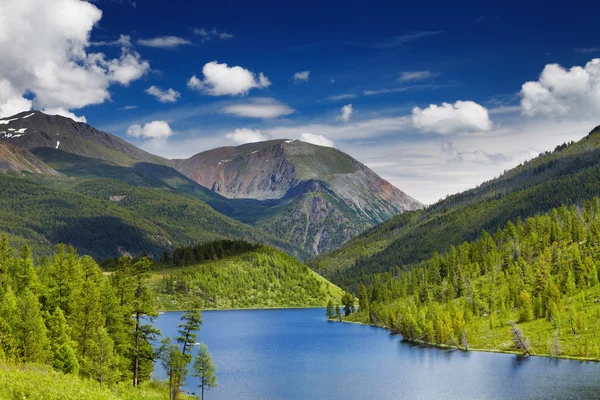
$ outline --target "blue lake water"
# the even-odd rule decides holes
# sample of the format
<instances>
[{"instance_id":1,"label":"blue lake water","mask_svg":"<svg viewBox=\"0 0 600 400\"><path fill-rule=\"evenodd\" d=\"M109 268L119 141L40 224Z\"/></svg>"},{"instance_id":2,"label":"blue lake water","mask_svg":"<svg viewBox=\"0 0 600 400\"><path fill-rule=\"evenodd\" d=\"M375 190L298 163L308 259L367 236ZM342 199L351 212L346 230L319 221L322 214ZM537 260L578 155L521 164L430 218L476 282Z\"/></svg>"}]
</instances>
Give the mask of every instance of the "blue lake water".
<instances>
[{"instance_id":1,"label":"blue lake water","mask_svg":"<svg viewBox=\"0 0 600 400\"><path fill-rule=\"evenodd\" d=\"M276 310L204 311L203 316L204 323L197 339L208 345L216 366L219 386L206 393L205 399L452 399L600 399L600 363L559 360L537 357L521 358L514 355L473 352L449 351L415 346L401 342L401 338L381 329L367 326L325 321L324 309L284 309ZM163 335L175 337L181 313L164 313L156 319L155 326L162 330ZM194 392L195 380L189 376L186 389ZM158 364L154 373L161 378L166 377Z\"/></svg>"}]
</instances>

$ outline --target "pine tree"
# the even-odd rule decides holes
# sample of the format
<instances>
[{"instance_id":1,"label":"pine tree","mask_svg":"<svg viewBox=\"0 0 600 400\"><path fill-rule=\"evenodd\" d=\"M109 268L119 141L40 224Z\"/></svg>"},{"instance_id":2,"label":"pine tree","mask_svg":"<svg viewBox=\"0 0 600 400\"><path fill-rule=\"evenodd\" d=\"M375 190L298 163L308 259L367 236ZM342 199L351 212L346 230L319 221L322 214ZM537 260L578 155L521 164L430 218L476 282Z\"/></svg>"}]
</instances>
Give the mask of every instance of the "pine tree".
<instances>
[{"instance_id":1,"label":"pine tree","mask_svg":"<svg viewBox=\"0 0 600 400\"><path fill-rule=\"evenodd\" d=\"M161 363L161 365L167 374L169 385L169 400L176 399L178 391L176 385L183 384L185 375L187 375L187 365L189 364L189 360L184 357L178 345L172 343L170 338L166 338L161 341L161 346L158 352L158 357Z\"/></svg>"},{"instance_id":2,"label":"pine tree","mask_svg":"<svg viewBox=\"0 0 600 400\"><path fill-rule=\"evenodd\" d=\"M359 286L358 294L359 308L359 312L368 313L368 300L366 287L361 283Z\"/></svg>"},{"instance_id":3,"label":"pine tree","mask_svg":"<svg viewBox=\"0 0 600 400\"><path fill-rule=\"evenodd\" d=\"M351 294L347 292L343 294L342 299L342 303L344 306L344 316L348 316L352 314L354 310L354 298Z\"/></svg>"},{"instance_id":4,"label":"pine tree","mask_svg":"<svg viewBox=\"0 0 600 400\"><path fill-rule=\"evenodd\" d=\"M217 379L215 374L216 370L213 364L211 355L208 350L208 347L202 342L199 347L197 355L193 365L193 376L199 379L200 383L198 385L201 389L201 400L204 400L204 391L213 388L217 386Z\"/></svg>"},{"instance_id":5,"label":"pine tree","mask_svg":"<svg viewBox=\"0 0 600 400\"><path fill-rule=\"evenodd\" d=\"M49 345L47 337L47 330L40 312L40 305L36 296L25 286L24 290L17 299L17 316L15 320L15 325L13 330L20 356L24 362L45 362L50 356Z\"/></svg>"},{"instance_id":6,"label":"pine tree","mask_svg":"<svg viewBox=\"0 0 600 400\"><path fill-rule=\"evenodd\" d=\"M46 321L48 331L47 335L50 343L50 349L52 356L52 365L55 370L67 373L77 374L79 371L79 363L75 353L75 343L71 340L70 335L71 328L69 326L60 307L56 307L54 311Z\"/></svg>"},{"instance_id":7,"label":"pine tree","mask_svg":"<svg viewBox=\"0 0 600 400\"><path fill-rule=\"evenodd\" d=\"M335 313L333 301L330 299L327 304L326 312L326 316L328 320L331 320L335 318Z\"/></svg>"},{"instance_id":8,"label":"pine tree","mask_svg":"<svg viewBox=\"0 0 600 400\"><path fill-rule=\"evenodd\" d=\"M142 323L148 321L152 322L153 318L156 314L153 304L149 284L149 272L152 266L152 262L148 258L144 257L135 262L132 266L131 271L131 276L133 284L133 289L131 308L131 314L133 315L134 327L132 337L132 360L133 386L138 386L141 377L151 371L154 358L154 354L151 343L160 332L150 324Z\"/></svg>"}]
</instances>

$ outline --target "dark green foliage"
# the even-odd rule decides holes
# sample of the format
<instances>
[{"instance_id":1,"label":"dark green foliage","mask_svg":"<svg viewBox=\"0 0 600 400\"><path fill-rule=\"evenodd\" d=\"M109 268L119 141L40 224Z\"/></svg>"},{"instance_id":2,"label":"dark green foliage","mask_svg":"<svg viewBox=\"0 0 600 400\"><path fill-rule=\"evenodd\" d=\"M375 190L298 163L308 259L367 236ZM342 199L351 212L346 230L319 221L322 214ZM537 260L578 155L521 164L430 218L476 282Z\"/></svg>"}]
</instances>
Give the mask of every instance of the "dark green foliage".
<instances>
[{"instance_id":1,"label":"dark green foliage","mask_svg":"<svg viewBox=\"0 0 600 400\"><path fill-rule=\"evenodd\" d=\"M351 315L354 311L354 298L351 294L346 292L342 297L342 303L344 306L344 315L347 316Z\"/></svg>"}]
</instances>

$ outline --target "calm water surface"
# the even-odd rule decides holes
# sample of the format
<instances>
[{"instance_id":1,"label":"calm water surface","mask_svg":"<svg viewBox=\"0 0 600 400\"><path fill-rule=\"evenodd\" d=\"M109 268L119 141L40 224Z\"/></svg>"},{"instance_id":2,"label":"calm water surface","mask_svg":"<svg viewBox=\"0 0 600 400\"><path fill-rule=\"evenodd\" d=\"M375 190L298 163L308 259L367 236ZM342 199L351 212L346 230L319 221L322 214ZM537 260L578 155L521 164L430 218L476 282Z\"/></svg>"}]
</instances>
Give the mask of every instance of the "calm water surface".
<instances>
[{"instance_id":1,"label":"calm water surface","mask_svg":"<svg viewBox=\"0 0 600 400\"><path fill-rule=\"evenodd\" d=\"M395 336L382 329L359 325L325 321L324 309L286 309L281 310L203 311L204 323L198 338L208 345L216 365L219 386L206 394L207 399L476 399L600 399L600 364L532 357L526 358L502 354L452 351L419 347L403 343ZM154 323L166 335L175 337L181 313L164 313ZM194 378L189 377L186 388L192 391L195 384ZM157 364L156 374L163 379L164 373Z\"/></svg>"}]
</instances>

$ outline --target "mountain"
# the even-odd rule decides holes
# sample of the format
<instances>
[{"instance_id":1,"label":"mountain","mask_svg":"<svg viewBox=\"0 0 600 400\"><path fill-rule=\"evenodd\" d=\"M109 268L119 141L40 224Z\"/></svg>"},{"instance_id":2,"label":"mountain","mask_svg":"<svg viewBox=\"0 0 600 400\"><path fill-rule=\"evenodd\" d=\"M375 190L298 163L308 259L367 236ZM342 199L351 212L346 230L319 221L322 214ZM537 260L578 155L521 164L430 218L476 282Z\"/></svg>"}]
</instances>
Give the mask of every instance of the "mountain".
<instances>
[{"instance_id":1,"label":"mountain","mask_svg":"<svg viewBox=\"0 0 600 400\"><path fill-rule=\"evenodd\" d=\"M453 245L476 239L484 230L494 233L508 222L545 212L562 205L580 204L600 193L600 126L578 142L560 145L552 152L547 152L506 172L498 178L485 182L478 187L449 197L421 211L403 213L367 231L346 243L339 249L309 261L311 267L337 284L355 289L359 282L370 283L374 274L393 271L397 267L402 269L433 256L434 251L445 252Z\"/></svg>"},{"instance_id":2,"label":"mountain","mask_svg":"<svg viewBox=\"0 0 600 400\"><path fill-rule=\"evenodd\" d=\"M6 142L0 142L0 173L5 173L10 171L15 172L23 172L43 174L59 175L59 173L47 165L33 154L26 150L17 148Z\"/></svg>"},{"instance_id":3,"label":"mountain","mask_svg":"<svg viewBox=\"0 0 600 400\"><path fill-rule=\"evenodd\" d=\"M0 143L3 147L3 171L34 172L26 177L37 184L56 191L49 196L59 198L61 192L79 194L98 200L107 201L138 189L135 195L113 203L122 209L144 198L146 202L124 219L145 218L144 224L155 224L159 219L168 229L152 240L140 240L128 250L128 242L116 247L111 240L97 247L103 250L94 255L109 256L118 251L139 252L141 244L149 246L155 253L159 245L173 246L220 238L260 240L303 258L335 249L364 230L401 212L421 208L420 204L378 176L360 162L337 150L297 141L281 140L216 149L199 154L187 160L169 160L150 154L115 136L68 118L33 111L20 113L0 120ZM89 243L84 241L77 246L88 252ZM48 245L56 240L44 236L50 232L42 234ZM82 193L78 190L87 186L95 188ZM222 225L211 226L217 219L223 221ZM198 215L189 215L191 209L197 210ZM179 207L186 207L184 212L174 211ZM189 228L188 233L181 233L184 226ZM26 210L20 207L21 212L34 215ZM187 220L177 219L186 214ZM161 220L170 215L171 221ZM36 206L32 198L29 206Z\"/></svg>"},{"instance_id":4,"label":"mountain","mask_svg":"<svg viewBox=\"0 0 600 400\"><path fill-rule=\"evenodd\" d=\"M0 120L0 141L8 142L17 147L30 150L42 147L60 149L66 152L78 155L106 160L118 165L131 166L138 162L146 162L169 165L169 160L150 154L115 136L98 130L85 123L75 121L69 118L57 115L48 115L38 111L22 112L22 113Z\"/></svg>"},{"instance_id":5,"label":"mountain","mask_svg":"<svg viewBox=\"0 0 600 400\"><path fill-rule=\"evenodd\" d=\"M186 160L172 160L176 169L199 184L229 199L254 200L253 202L237 202L250 209L249 213L238 217L267 231L285 239L315 254L334 249L367 228L405 211L419 209L423 205L396 188L361 163L339 150L294 140L274 140L233 147L224 147L200 153ZM226 214L236 217L234 213L222 210ZM217 204L216 209L221 210Z\"/></svg>"}]
</instances>

